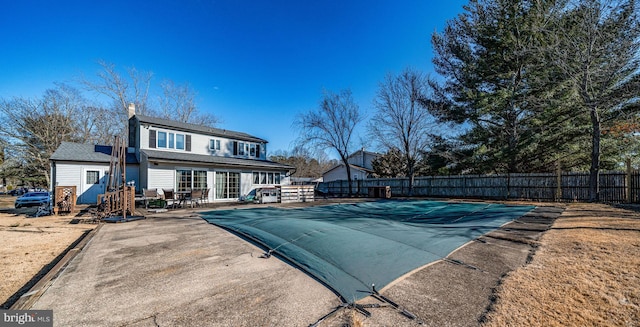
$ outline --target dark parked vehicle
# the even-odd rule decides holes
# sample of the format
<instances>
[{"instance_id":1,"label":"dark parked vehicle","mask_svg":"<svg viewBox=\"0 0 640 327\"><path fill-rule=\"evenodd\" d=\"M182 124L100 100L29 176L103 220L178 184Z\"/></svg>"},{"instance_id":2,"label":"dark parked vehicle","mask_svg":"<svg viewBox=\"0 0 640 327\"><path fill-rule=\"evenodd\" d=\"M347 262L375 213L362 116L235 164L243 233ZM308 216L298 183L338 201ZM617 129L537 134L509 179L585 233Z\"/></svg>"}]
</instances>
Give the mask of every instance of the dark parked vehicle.
<instances>
[{"instance_id":1,"label":"dark parked vehicle","mask_svg":"<svg viewBox=\"0 0 640 327\"><path fill-rule=\"evenodd\" d=\"M17 196L22 195L26 193L24 189L22 188L16 188L18 189L14 189L8 192L9 195L13 196Z\"/></svg>"},{"instance_id":2,"label":"dark parked vehicle","mask_svg":"<svg viewBox=\"0 0 640 327\"><path fill-rule=\"evenodd\" d=\"M48 204L50 201L50 193L46 192L29 192L19 197L15 201L15 208L27 207L30 206L40 206Z\"/></svg>"}]
</instances>

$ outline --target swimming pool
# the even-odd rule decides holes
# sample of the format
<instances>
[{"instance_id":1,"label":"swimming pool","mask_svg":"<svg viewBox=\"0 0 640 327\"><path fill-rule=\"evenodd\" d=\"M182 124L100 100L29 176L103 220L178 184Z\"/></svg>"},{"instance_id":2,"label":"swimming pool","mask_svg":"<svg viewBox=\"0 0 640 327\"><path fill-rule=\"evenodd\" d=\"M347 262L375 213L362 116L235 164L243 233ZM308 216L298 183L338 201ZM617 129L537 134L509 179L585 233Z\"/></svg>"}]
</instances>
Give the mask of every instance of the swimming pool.
<instances>
[{"instance_id":1,"label":"swimming pool","mask_svg":"<svg viewBox=\"0 0 640 327\"><path fill-rule=\"evenodd\" d=\"M385 201L319 206L305 208L287 209L273 207L239 210L221 210L202 213L203 218L210 223L222 227L256 243L264 248L266 252L274 254L292 263L329 287L346 303L354 302L369 295L373 284L379 290L401 276L426 264L443 258L462 245L509 222L532 211L535 206L519 206L489 203L470 203L435 201L386 200Z\"/></svg>"}]
</instances>

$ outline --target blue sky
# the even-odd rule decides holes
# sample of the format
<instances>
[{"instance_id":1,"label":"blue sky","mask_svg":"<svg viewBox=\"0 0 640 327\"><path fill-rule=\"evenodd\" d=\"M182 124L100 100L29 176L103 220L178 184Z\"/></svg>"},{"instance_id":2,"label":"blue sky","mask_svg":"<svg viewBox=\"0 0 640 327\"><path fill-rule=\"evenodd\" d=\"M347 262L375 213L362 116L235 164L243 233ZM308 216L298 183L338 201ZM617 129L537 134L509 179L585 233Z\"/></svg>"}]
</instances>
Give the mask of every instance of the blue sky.
<instances>
[{"instance_id":1,"label":"blue sky","mask_svg":"<svg viewBox=\"0 0 640 327\"><path fill-rule=\"evenodd\" d=\"M0 97L38 97L55 82L72 82L82 75L92 78L100 69L96 61L101 60L115 64L119 69L130 67L155 73L153 81L157 86L163 79L170 79L179 84L188 82L197 93L199 110L213 113L223 120L218 127L248 133L268 140L270 153L279 150L290 150L297 135L292 123L296 115L317 108L323 88L333 91L350 88L362 111L369 117L374 113L371 106L379 83L387 73L398 73L407 66L432 74L430 36L435 30L441 31L446 21L456 16L467 1L390 0L386 1L332 1L256 0L220 1L198 0L116 1L67 1L1 0L0 21ZM365 139L364 123L358 131L360 138Z\"/></svg>"}]
</instances>

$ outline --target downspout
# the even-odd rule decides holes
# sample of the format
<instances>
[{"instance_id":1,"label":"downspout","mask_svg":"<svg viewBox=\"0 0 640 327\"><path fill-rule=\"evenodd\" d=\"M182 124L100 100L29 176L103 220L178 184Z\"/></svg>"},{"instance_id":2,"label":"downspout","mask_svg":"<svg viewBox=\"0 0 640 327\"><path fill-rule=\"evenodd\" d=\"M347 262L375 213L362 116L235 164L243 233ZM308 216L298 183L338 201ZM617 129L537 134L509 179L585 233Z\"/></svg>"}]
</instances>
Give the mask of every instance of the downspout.
<instances>
[{"instance_id":1,"label":"downspout","mask_svg":"<svg viewBox=\"0 0 640 327\"><path fill-rule=\"evenodd\" d=\"M55 188L57 178L56 173L56 168L55 161L51 160L50 161L50 174L51 178L50 179L49 192L53 192Z\"/></svg>"}]
</instances>

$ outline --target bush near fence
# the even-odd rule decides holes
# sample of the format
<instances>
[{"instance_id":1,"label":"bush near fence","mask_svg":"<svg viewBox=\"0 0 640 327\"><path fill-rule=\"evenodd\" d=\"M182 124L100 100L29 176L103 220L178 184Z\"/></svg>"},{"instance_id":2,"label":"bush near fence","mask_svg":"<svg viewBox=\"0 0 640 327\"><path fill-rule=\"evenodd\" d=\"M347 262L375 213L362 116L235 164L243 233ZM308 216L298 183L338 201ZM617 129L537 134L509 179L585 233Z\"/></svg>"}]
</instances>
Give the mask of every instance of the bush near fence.
<instances>
[{"instance_id":1,"label":"bush near fence","mask_svg":"<svg viewBox=\"0 0 640 327\"><path fill-rule=\"evenodd\" d=\"M526 200L541 201L589 201L589 172L563 172L559 173L528 173L485 175L428 176L414 178L413 196L432 197L441 197ZM599 198L601 202L624 203L640 203L640 171L610 171L600 173L600 183ZM371 179L352 181L352 189L355 196L368 196L368 187L390 186L392 197L409 196L409 178L375 178ZM327 190L330 195L343 197L348 195L348 182L344 180L321 183L320 188Z\"/></svg>"}]
</instances>

